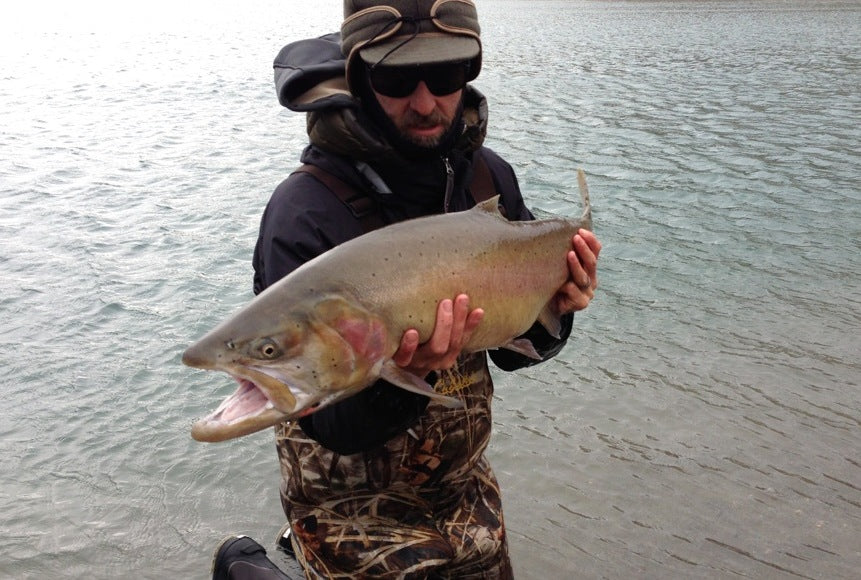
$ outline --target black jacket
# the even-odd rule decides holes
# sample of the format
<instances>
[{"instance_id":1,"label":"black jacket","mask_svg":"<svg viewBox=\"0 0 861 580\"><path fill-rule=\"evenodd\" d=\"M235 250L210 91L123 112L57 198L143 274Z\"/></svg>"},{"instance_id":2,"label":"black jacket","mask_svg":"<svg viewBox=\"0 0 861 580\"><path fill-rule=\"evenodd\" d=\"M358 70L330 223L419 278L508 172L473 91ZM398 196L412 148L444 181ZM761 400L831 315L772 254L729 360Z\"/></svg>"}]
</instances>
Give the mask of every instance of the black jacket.
<instances>
[{"instance_id":1,"label":"black jacket","mask_svg":"<svg viewBox=\"0 0 861 580\"><path fill-rule=\"evenodd\" d=\"M336 34L287 46L276 60L276 84L281 102L292 109L307 111L311 143L302 154L301 161L321 168L374 200L385 223L392 223L424 215L470 209L475 203L468 188L472 179L474 155L480 154L488 166L505 215L512 220L534 219L523 202L515 174L510 165L482 144L486 124L486 106L483 96L468 86L464 102L465 127L455 146L438 157L419 160L401 157L365 117L357 100L340 92L318 94L316 100L307 101L308 91L319 85L339 81L344 69ZM364 233L362 223L340 199L309 173L293 173L276 188L264 212L253 260L255 294L260 292L307 261L340 244ZM328 448L341 453L352 453L379 445L414 422L427 405L428 398L404 391L381 380L358 394L299 420L304 432ZM537 323L526 335L546 361L561 350L571 330L573 315L563 317L563 339L554 339ZM512 370L533 364L537 361L507 350L490 351L491 360L502 370Z\"/></svg>"}]
</instances>

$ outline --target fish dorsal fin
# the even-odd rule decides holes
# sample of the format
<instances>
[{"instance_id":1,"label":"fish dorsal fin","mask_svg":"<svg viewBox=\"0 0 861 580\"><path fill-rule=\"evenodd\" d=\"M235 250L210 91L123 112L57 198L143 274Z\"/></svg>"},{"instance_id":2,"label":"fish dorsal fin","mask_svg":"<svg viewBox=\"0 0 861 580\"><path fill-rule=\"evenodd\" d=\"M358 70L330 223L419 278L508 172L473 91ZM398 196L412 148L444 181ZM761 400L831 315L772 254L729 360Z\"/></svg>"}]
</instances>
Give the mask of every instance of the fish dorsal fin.
<instances>
[{"instance_id":1,"label":"fish dorsal fin","mask_svg":"<svg viewBox=\"0 0 861 580\"><path fill-rule=\"evenodd\" d=\"M500 210L499 202L500 198L499 194L477 204L473 209L473 211L478 211L488 213L504 219L504 214Z\"/></svg>"}]
</instances>

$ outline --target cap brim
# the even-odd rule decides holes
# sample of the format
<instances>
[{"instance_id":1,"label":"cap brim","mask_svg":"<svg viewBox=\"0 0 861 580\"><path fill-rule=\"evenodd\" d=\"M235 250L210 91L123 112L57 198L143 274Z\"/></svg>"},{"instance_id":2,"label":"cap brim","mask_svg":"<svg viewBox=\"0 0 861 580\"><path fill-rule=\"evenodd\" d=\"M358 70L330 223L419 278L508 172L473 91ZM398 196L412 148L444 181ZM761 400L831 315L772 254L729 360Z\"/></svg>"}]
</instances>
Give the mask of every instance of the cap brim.
<instances>
[{"instance_id":1,"label":"cap brim","mask_svg":"<svg viewBox=\"0 0 861 580\"><path fill-rule=\"evenodd\" d=\"M388 39L384 42L366 48L360 49L359 53L363 61L370 65L403 66L431 64L471 60L479 56L481 49L479 41L473 37L448 34L429 34L425 33L411 38L402 36Z\"/></svg>"}]
</instances>

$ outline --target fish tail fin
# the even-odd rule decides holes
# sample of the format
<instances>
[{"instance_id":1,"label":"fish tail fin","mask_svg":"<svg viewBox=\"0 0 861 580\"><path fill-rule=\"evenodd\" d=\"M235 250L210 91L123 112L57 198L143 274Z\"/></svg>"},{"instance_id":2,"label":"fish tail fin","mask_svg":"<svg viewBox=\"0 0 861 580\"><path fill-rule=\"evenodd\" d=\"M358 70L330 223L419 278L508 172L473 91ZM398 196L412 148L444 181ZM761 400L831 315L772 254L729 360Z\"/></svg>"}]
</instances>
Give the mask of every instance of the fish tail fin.
<instances>
[{"instance_id":1,"label":"fish tail fin","mask_svg":"<svg viewBox=\"0 0 861 580\"><path fill-rule=\"evenodd\" d=\"M584 170L578 168L577 173L577 177L579 190L583 203L584 208L581 220L585 229L592 230L592 215L590 197Z\"/></svg>"}]
</instances>

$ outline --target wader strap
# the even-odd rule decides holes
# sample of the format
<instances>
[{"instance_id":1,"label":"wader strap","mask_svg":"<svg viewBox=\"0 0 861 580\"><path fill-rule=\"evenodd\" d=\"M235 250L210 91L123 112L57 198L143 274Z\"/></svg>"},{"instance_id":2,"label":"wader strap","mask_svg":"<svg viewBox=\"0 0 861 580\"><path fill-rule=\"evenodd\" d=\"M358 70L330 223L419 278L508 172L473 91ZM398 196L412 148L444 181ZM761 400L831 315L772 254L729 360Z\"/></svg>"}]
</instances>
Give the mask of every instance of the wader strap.
<instances>
[{"instance_id":1,"label":"wader strap","mask_svg":"<svg viewBox=\"0 0 861 580\"><path fill-rule=\"evenodd\" d=\"M314 177L336 195L340 201L348 207L353 215L360 223L365 234L386 225L375 201L363 191L359 191L338 178L314 165L304 164L294 171L294 173L307 173ZM473 162L473 176L469 186L469 191L476 203L481 203L497 194L489 167L480 153L475 152Z\"/></svg>"},{"instance_id":2,"label":"wader strap","mask_svg":"<svg viewBox=\"0 0 861 580\"><path fill-rule=\"evenodd\" d=\"M346 205L353 215L360 223L365 233L381 228L385 223L375 201L365 193L357 190L340 179L316 166L309 164L304 164L293 172L309 173L337 196L340 201Z\"/></svg>"}]
</instances>

